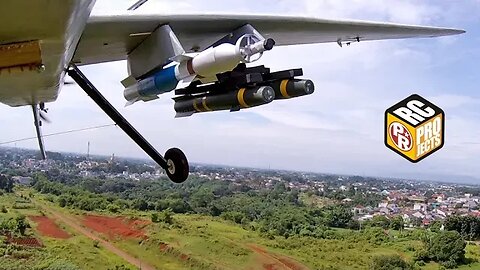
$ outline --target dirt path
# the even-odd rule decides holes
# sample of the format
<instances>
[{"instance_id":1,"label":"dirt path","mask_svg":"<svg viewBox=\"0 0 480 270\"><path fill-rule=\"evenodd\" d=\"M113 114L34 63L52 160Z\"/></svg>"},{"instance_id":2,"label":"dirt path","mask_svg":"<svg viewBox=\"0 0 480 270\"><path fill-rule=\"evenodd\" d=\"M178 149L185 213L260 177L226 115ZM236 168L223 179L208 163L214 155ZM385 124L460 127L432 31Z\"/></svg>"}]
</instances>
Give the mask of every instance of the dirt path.
<instances>
[{"instance_id":1,"label":"dirt path","mask_svg":"<svg viewBox=\"0 0 480 270\"><path fill-rule=\"evenodd\" d=\"M259 246L252 244L245 245L259 256L265 259L265 261L263 264L263 269L270 270L308 270L308 268L302 265L290 258L283 256L272 254L263 248Z\"/></svg>"},{"instance_id":2,"label":"dirt path","mask_svg":"<svg viewBox=\"0 0 480 270\"><path fill-rule=\"evenodd\" d=\"M56 211L49 207L43 204L36 201L37 205L41 206L44 210L49 212L53 218L61 221L73 229L87 237L93 240L97 240L102 246L113 253L122 258L131 264L141 269L146 270L155 270L156 268L147 264L116 247L109 242L97 236L90 231L86 229L79 225L77 220L70 216Z\"/></svg>"}]
</instances>

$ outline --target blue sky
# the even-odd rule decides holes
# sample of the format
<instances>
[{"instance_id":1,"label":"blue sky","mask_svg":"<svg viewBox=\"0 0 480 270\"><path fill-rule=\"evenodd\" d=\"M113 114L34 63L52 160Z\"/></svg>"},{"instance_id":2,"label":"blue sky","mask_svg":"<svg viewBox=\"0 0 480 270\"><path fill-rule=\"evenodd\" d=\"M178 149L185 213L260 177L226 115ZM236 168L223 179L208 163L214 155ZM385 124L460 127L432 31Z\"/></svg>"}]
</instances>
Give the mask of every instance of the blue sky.
<instances>
[{"instance_id":1,"label":"blue sky","mask_svg":"<svg viewBox=\"0 0 480 270\"><path fill-rule=\"evenodd\" d=\"M174 119L172 95L165 95L159 100L148 103L139 103L124 109L123 88L119 82L127 75L125 61L84 67L84 71L106 96L161 152L173 146L182 148L192 162L196 162L351 174L425 178L455 181L480 181L480 94L478 90L480 56L478 27L480 19L480 1L395 1L283 0L272 6L271 1L258 0L255 5L245 1L203 1L200 7L197 1L164 1L152 0L137 11L153 13L201 13L205 12L295 14L324 18L358 19L454 27L467 30L466 34L454 37L393 41L365 42L342 48L335 44L277 47L265 54L260 63L276 69L303 67L305 76L316 82L316 92L312 96L286 101L280 101L264 106L235 113L223 112L196 115L185 119ZM413 93L417 93L432 101L446 112L446 143L443 149L417 164L412 164L383 146L383 110ZM63 89L58 101L49 105L53 123L44 127L46 133L110 123L108 119L79 88L70 86ZM111 128L45 139L49 150L61 151L86 152L87 142L91 142L92 153L140 157L147 156L117 128ZM29 108L12 108L0 105L0 119L9 129L0 133L0 141L32 136L34 132ZM98 0L94 12L97 14L124 10L135 1L117 0ZM19 147L36 148L35 141L18 143Z\"/></svg>"}]
</instances>

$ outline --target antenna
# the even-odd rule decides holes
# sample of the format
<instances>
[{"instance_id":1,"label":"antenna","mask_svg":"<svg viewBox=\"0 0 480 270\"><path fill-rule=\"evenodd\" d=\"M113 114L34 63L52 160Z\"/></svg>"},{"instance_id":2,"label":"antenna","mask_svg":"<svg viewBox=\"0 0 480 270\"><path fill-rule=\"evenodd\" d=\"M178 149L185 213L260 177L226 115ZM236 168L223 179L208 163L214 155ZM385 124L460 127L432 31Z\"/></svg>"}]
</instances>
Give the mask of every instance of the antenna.
<instances>
[{"instance_id":1,"label":"antenna","mask_svg":"<svg viewBox=\"0 0 480 270\"><path fill-rule=\"evenodd\" d=\"M90 158L90 141L88 141L87 146L87 160L91 159Z\"/></svg>"}]
</instances>

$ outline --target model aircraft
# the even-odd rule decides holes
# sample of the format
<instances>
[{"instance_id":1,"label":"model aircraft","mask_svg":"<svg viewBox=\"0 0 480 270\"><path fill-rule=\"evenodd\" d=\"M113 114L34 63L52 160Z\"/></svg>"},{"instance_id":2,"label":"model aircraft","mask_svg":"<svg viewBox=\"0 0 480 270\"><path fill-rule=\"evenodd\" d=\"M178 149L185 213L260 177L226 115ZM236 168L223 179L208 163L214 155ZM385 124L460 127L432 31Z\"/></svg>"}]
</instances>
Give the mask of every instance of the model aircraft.
<instances>
[{"instance_id":1,"label":"model aircraft","mask_svg":"<svg viewBox=\"0 0 480 270\"><path fill-rule=\"evenodd\" d=\"M146 0L137 1L128 11L120 14L99 16L90 15L96 0L3 0L0 12L0 102L13 107L32 106L37 136L42 156L46 159L46 154L41 131L42 121L47 121L45 103L55 101L65 83L65 74L69 75L123 131L127 133L146 153L164 169L171 180L178 183L186 181L189 171L188 161L182 151L176 148L170 149L162 157L101 94L81 72L78 66L121 60L127 60L129 75L122 83L127 106L139 101L150 102L158 98L160 94L176 90L175 107L178 117L190 116L195 113L222 110L234 111L267 104L275 100L293 98L314 93L313 81L297 78L303 74L301 68L274 72L263 66L246 66L277 46L333 42L340 45L373 40L431 37L460 34L465 31L456 29L361 21L346 21L290 16L214 14L148 14L135 12Z\"/></svg>"}]
</instances>

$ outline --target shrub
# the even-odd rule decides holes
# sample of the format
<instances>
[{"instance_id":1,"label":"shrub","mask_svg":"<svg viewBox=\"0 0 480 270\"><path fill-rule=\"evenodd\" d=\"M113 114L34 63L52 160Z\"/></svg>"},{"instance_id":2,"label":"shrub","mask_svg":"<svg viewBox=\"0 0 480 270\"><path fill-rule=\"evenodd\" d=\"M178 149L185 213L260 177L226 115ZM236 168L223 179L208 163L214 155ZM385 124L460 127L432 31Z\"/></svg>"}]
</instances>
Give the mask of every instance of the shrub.
<instances>
[{"instance_id":1,"label":"shrub","mask_svg":"<svg viewBox=\"0 0 480 270\"><path fill-rule=\"evenodd\" d=\"M110 204L107 206L107 210L113 213L118 213L120 209L120 207L116 204Z\"/></svg>"},{"instance_id":2,"label":"shrub","mask_svg":"<svg viewBox=\"0 0 480 270\"><path fill-rule=\"evenodd\" d=\"M93 247L98 248L99 248L100 244L98 240L94 240L93 243Z\"/></svg>"},{"instance_id":3,"label":"shrub","mask_svg":"<svg viewBox=\"0 0 480 270\"><path fill-rule=\"evenodd\" d=\"M372 262L369 269L372 270L413 270L413 267L399 256L400 255L381 255L373 258Z\"/></svg>"},{"instance_id":4,"label":"shrub","mask_svg":"<svg viewBox=\"0 0 480 270\"><path fill-rule=\"evenodd\" d=\"M151 221L155 223L161 223L159 222L165 223L171 225L174 223L173 217L173 213L171 209L169 208L167 209L166 209L157 213L152 213L151 216Z\"/></svg>"},{"instance_id":5,"label":"shrub","mask_svg":"<svg viewBox=\"0 0 480 270\"><path fill-rule=\"evenodd\" d=\"M69 261L62 259L58 259L60 260L56 260L49 265L45 270L80 270L80 268L74 264Z\"/></svg>"},{"instance_id":6,"label":"shrub","mask_svg":"<svg viewBox=\"0 0 480 270\"><path fill-rule=\"evenodd\" d=\"M157 223L160 222L159 219L158 213L152 213L151 216L151 220L153 223Z\"/></svg>"},{"instance_id":7,"label":"shrub","mask_svg":"<svg viewBox=\"0 0 480 270\"><path fill-rule=\"evenodd\" d=\"M460 264L465 262L465 251L466 243L458 232L454 231L443 231L433 236L426 244L427 248L428 256L431 260L438 262L447 268L453 268Z\"/></svg>"}]
</instances>

